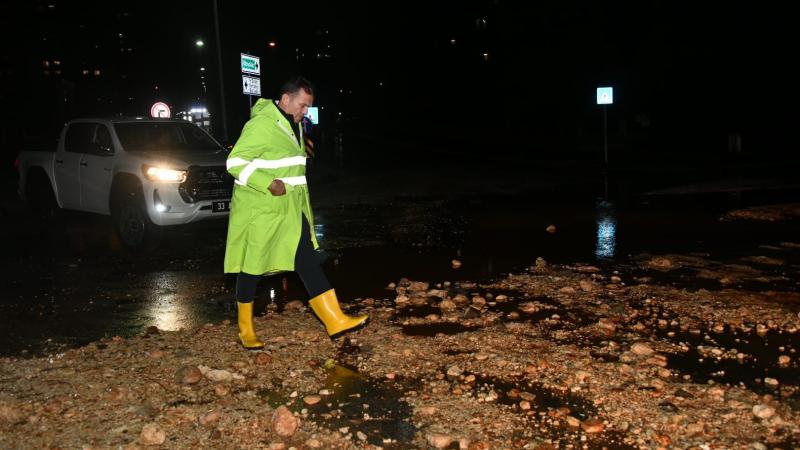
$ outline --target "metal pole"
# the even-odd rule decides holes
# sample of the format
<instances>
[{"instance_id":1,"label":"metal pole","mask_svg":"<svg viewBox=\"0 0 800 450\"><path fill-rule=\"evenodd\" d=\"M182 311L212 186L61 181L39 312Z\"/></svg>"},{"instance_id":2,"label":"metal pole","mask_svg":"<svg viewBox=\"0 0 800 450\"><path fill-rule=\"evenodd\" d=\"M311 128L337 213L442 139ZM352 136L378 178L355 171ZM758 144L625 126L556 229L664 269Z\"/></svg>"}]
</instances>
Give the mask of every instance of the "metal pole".
<instances>
[{"instance_id":1,"label":"metal pole","mask_svg":"<svg viewBox=\"0 0 800 450\"><path fill-rule=\"evenodd\" d=\"M609 180L608 155L607 125L607 105L603 105L603 112L604 134L604 200L608 202L608 184Z\"/></svg>"},{"instance_id":2,"label":"metal pole","mask_svg":"<svg viewBox=\"0 0 800 450\"><path fill-rule=\"evenodd\" d=\"M607 106L603 104L603 112L604 134L604 162L607 167L608 164L608 151L607 128Z\"/></svg>"},{"instance_id":3,"label":"metal pole","mask_svg":"<svg viewBox=\"0 0 800 450\"><path fill-rule=\"evenodd\" d=\"M219 85L221 104L222 124L223 136L223 140L227 145L228 141L228 136L227 119L225 93L222 58L222 50L220 34L219 20L217 0L213 0L213 9L215 25L216 42L218 63Z\"/></svg>"}]
</instances>

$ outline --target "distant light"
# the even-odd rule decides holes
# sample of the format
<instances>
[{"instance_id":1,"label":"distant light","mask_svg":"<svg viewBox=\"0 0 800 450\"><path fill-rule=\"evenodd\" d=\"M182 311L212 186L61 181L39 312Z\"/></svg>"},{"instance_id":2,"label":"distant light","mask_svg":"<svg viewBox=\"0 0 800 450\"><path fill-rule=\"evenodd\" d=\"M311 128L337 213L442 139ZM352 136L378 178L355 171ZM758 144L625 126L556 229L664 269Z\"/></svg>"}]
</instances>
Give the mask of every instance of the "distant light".
<instances>
[{"instance_id":1,"label":"distant light","mask_svg":"<svg viewBox=\"0 0 800 450\"><path fill-rule=\"evenodd\" d=\"M456 43L456 39L451 39L450 41L451 45L455 45Z\"/></svg>"},{"instance_id":2,"label":"distant light","mask_svg":"<svg viewBox=\"0 0 800 450\"><path fill-rule=\"evenodd\" d=\"M196 46L198 47L202 47L204 46L204 42L201 40L197 40L196 42Z\"/></svg>"},{"instance_id":3,"label":"distant light","mask_svg":"<svg viewBox=\"0 0 800 450\"><path fill-rule=\"evenodd\" d=\"M489 57L489 54L487 53L483 53L483 57L485 61L488 61Z\"/></svg>"},{"instance_id":4,"label":"distant light","mask_svg":"<svg viewBox=\"0 0 800 450\"><path fill-rule=\"evenodd\" d=\"M270 41L268 44L269 47L276 47L276 43L274 41Z\"/></svg>"},{"instance_id":5,"label":"distant light","mask_svg":"<svg viewBox=\"0 0 800 450\"><path fill-rule=\"evenodd\" d=\"M96 76L100 76L101 72L99 69L95 69L93 73Z\"/></svg>"},{"instance_id":6,"label":"distant light","mask_svg":"<svg viewBox=\"0 0 800 450\"><path fill-rule=\"evenodd\" d=\"M89 74L89 70L87 69L83 69L82 72L83 75L87 75Z\"/></svg>"},{"instance_id":7,"label":"distant light","mask_svg":"<svg viewBox=\"0 0 800 450\"><path fill-rule=\"evenodd\" d=\"M54 60L53 63L56 66L58 66L62 63L58 60Z\"/></svg>"},{"instance_id":8,"label":"distant light","mask_svg":"<svg viewBox=\"0 0 800 450\"><path fill-rule=\"evenodd\" d=\"M205 71L205 67L200 67L200 71Z\"/></svg>"},{"instance_id":9,"label":"distant light","mask_svg":"<svg viewBox=\"0 0 800 450\"><path fill-rule=\"evenodd\" d=\"M165 212L167 209L163 204L157 203L155 206L156 211L159 212Z\"/></svg>"}]
</instances>

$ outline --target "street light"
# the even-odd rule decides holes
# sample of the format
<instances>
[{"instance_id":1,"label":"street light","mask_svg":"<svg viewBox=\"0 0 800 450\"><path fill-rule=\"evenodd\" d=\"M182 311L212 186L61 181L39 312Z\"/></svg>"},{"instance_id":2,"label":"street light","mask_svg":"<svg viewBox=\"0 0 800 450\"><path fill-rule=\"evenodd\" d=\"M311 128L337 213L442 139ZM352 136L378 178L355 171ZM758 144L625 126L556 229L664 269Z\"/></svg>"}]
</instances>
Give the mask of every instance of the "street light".
<instances>
[{"instance_id":1,"label":"street light","mask_svg":"<svg viewBox=\"0 0 800 450\"><path fill-rule=\"evenodd\" d=\"M196 44L197 47L203 47L204 45L204 41L200 39L198 39L195 44Z\"/></svg>"}]
</instances>

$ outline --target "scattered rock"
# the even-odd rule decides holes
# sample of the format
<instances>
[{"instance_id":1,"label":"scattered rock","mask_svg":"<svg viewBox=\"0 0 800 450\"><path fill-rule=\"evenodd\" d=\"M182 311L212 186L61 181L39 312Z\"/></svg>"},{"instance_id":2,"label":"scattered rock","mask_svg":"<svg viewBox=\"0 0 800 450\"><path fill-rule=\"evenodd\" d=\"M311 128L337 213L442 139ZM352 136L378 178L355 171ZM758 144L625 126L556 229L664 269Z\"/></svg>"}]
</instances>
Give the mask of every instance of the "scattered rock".
<instances>
[{"instance_id":1,"label":"scattered rock","mask_svg":"<svg viewBox=\"0 0 800 450\"><path fill-rule=\"evenodd\" d=\"M308 405L314 405L320 402L321 400L321 396L317 395L308 395L303 398L304 403Z\"/></svg>"},{"instance_id":2,"label":"scattered rock","mask_svg":"<svg viewBox=\"0 0 800 450\"><path fill-rule=\"evenodd\" d=\"M789 366L791 362L791 358L789 356L785 355L781 355L778 359L778 364L782 367L787 367Z\"/></svg>"},{"instance_id":3,"label":"scattered rock","mask_svg":"<svg viewBox=\"0 0 800 450\"><path fill-rule=\"evenodd\" d=\"M551 234L555 234L557 230L557 229L555 225L548 225L550 226L546 227L546 231Z\"/></svg>"},{"instance_id":4,"label":"scattered rock","mask_svg":"<svg viewBox=\"0 0 800 450\"><path fill-rule=\"evenodd\" d=\"M25 415L21 413L18 409L10 405L0 402L0 424L6 423L7 424L16 424L21 423L25 421Z\"/></svg>"},{"instance_id":5,"label":"scattered rock","mask_svg":"<svg viewBox=\"0 0 800 450\"><path fill-rule=\"evenodd\" d=\"M458 269L462 267L462 262L459 260L456 259L452 260L452 268L454 269Z\"/></svg>"},{"instance_id":6,"label":"scattered rock","mask_svg":"<svg viewBox=\"0 0 800 450\"><path fill-rule=\"evenodd\" d=\"M438 449L443 449L449 447L453 440L451 436L444 434L434 433L436 434L429 434L427 437L428 443L432 446Z\"/></svg>"},{"instance_id":7,"label":"scattered rock","mask_svg":"<svg viewBox=\"0 0 800 450\"><path fill-rule=\"evenodd\" d=\"M664 257L657 257L652 259L646 264L653 268L660 269L671 269L674 265L673 261L668 258Z\"/></svg>"},{"instance_id":8,"label":"scattered rock","mask_svg":"<svg viewBox=\"0 0 800 450\"><path fill-rule=\"evenodd\" d=\"M151 423L144 426L140 434L140 440L143 445L151 446L156 445L160 445L164 443L166 438L166 434L157 424Z\"/></svg>"},{"instance_id":9,"label":"scattered rock","mask_svg":"<svg viewBox=\"0 0 800 450\"><path fill-rule=\"evenodd\" d=\"M284 311L300 310L304 309L305 305L303 301L299 300L295 299L297 300L292 300L286 303L284 307Z\"/></svg>"},{"instance_id":10,"label":"scattered rock","mask_svg":"<svg viewBox=\"0 0 800 450\"><path fill-rule=\"evenodd\" d=\"M594 289L594 285L592 282L585 280L580 280L579 283L580 288L585 292L592 292Z\"/></svg>"},{"instance_id":11,"label":"scattered rock","mask_svg":"<svg viewBox=\"0 0 800 450\"><path fill-rule=\"evenodd\" d=\"M763 404L760 404L753 406L752 411L755 416L761 419L767 419L771 417L775 414L775 410L771 407Z\"/></svg>"},{"instance_id":12,"label":"scattered rock","mask_svg":"<svg viewBox=\"0 0 800 450\"><path fill-rule=\"evenodd\" d=\"M603 431L604 427L603 422L597 419L589 419L582 422L580 425L584 432L589 433L599 433Z\"/></svg>"},{"instance_id":13,"label":"scattered rock","mask_svg":"<svg viewBox=\"0 0 800 450\"><path fill-rule=\"evenodd\" d=\"M254 361L256 365L264 366L272 363L272 358L269 354L262 352L260 352L255 356Z\"/></svg>"},{"instance_id":14,"label":"scattered rock","mask_svg":"<svg viewBox=\"0 0 800 450\"><path fill-rule=\"evenodd\" d=\"M195 384L199 382L203 378L203 374L200 369L196 366L183 366L176 372L175 377L175 382L182 384Z\"/></svg>"},{"instance_id":15,"label":"scattered rock","mask_svg":"<svg viewBox=\"0 0 800 450\"><path fill-rule=\"evenodd\" d=\"M210 411L198 417L198 422L201 426L209 428L215 427L219 421L221 416L217 411Z\"/></svg>"},{"instance_id":16,"label":"scattered rock","mask_svg":"<svg viewBox=\"0 0 800 450\"><path fill-rule=\"evenodd\" d=\"M647 344L642 342L636 342L631 347L631 351L635 354L641 356L648 356L654 353L653 349Z\"/></svg>"},{"instance_id":17,"label":"scattered rock","mask_svg":"<svg viewBox=\"0 0 800 450\"><path fill-rule=\"evenodd\" d=\"M290 437L294 435L298 427L298 419L284 406L280 406L273 414L271 422L273 431L279 436L284 437Z\"/></svg>"}]
</instances>

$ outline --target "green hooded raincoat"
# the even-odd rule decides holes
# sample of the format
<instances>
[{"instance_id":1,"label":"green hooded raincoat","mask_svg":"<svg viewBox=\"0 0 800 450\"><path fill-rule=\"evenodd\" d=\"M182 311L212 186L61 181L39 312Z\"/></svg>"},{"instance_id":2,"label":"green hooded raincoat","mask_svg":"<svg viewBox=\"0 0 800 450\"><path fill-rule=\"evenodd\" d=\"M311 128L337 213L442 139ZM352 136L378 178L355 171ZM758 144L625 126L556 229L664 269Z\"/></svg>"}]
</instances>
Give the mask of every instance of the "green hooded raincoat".
<instances>
[{"instance_id":1,"label":"green hooded raincoat","mask_svg":"<svg viewBox=\"0 0 800 450\"><path fill-rule=\"evenodd\" d=\"M251 115L227 160L227 170L235 179L229 222L224 268L225 273L243 272L256 275L294 270L294 259L300 238L303 215L308 219L314 248L319 248L314 234L313 218L305 176L306 158L301 126L299 144L290 124L272 100L259 99L252 108ZM275 178L282 180L286 187L286 195L273 196L268 189Z\"/></svg>"}]
</instances>

